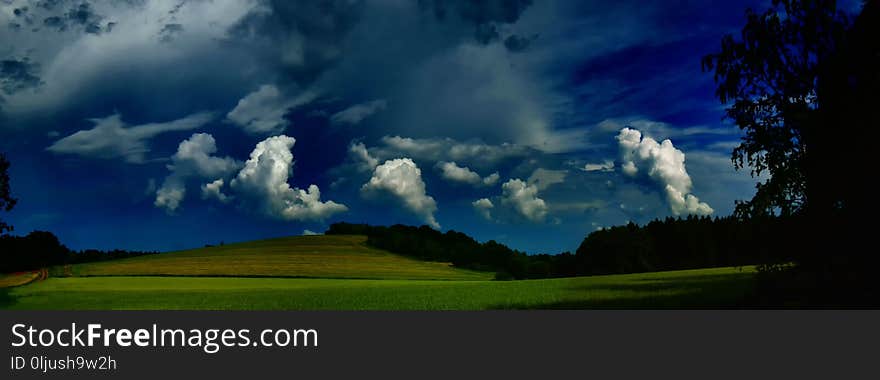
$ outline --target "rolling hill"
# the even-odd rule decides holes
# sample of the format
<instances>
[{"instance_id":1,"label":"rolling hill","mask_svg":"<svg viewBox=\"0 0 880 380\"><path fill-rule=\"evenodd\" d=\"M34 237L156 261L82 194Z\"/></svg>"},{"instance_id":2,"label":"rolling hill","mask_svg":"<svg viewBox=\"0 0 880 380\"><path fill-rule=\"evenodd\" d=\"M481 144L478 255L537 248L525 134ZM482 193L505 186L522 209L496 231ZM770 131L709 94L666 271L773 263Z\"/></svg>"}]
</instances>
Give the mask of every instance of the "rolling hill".
<instances>
[{"instance_id":1,"label":"rolling hill","mask_svg":"<svg viewBox=\"0 0 880 380\"><path fill-rule=\"evenodd\" d=\"M254 241L107 261L61 266L45 270L0 276L0 309L103 310L129 309L150 310L474 310L497 309L694 308L734 308L748 306L748 297L754 284L754 267L736 267L600 276L508 281L492 281L494 273L459 269L445 263L416 260L366 246L366 237L357 235L328 235L292 237Z\"/></svg>"},{"instance_id":2,"label":"rolling hill","mask_svg":"<svg viewBox=\"0 0 880 380\"><path fill-rule=\"evenodd\" d=\"M228 277L291 277L314 278L420 280L489 280L495 274L454 268L449 263L429 262L409 258L366 246L366 237L353 235L319 235L289 237L255 241L143 256L126 259L80 264L55 269L52 274L56 277L73 276L205 276Z\"/></svg>"}]
</instances>

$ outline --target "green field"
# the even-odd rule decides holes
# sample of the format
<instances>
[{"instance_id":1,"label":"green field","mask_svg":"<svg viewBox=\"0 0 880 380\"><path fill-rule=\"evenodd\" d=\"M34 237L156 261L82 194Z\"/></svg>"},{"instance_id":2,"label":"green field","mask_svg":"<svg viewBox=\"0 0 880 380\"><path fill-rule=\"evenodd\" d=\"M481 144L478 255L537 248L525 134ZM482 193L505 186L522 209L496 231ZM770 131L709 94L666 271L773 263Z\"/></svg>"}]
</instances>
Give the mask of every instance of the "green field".
<instances>
[{"instance_id":1,"label":"green field","mask_svg":"<svg viewBox=\"0 0 880 380\"><path fill-rule=\"evenodd\" d=\"M519 281L490 281L494 274L457 269L448 264L419 261L364 246L364 238L356 236L314 236L276 239L146 256L128 259L53 268L48 279L41 277L27 285L0 288L0 309L77 309L100 310L114 309L251 310L455 310L629 308L740 308L753 287L754 268L721 268L636 274Z\"/></svg>"},{"instance_id":2,"label":"green field","mask_svg":"<svg viewBox=\"0 0 880 380\"><path fill-rule=\"evenodd\" d=\"M0 293L0 307L12 309L157 309L270 310L436 310L624 308L719 308L736 307L752 286L753 268L716 268L710 269L640 274L515 281L358 280L354 279L238 278L166 277L114 277L52 278L25 286L6 289L6 293Z\"/></svg>"}]
</instances>

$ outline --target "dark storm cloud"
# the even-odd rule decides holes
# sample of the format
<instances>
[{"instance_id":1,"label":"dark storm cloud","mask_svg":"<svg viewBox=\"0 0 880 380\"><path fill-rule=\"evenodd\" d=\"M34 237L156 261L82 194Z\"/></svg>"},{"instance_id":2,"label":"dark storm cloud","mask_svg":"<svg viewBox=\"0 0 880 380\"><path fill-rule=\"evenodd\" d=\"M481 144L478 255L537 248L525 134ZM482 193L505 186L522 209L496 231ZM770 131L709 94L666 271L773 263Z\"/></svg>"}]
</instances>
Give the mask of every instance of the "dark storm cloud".
<instances>
[{"instance_id":1,"label":"dark storm cloud","mask_svg":"<svg viewBox=\"0 0 880 380\"><path fill-rule=\"evenodd\" d=\"M26 6L21 7L15 8L13 10L14 21L10 21L8 24L9 29L16 30L20 30L22 27L22 22L26 25L33 25L33 17L32 12L29 12L30 7Z\"/></svg>"},{"instance_id":2,"label":"dark storm cloud","mask_svg":"<svg viewBox=\"0 0 880 380\"><path fill-rule=\"evenodd\" d=\"M173 15L177 14L184 5L185 5L186 1L181 1L173 7L168 13L168 14L173 16Z\"/></svg>"},{"instance_id":3,"label":"dark storm cloud","mask_svg":"<svg viewBox=\"0 0 880 380\"><path fill-rule=\"evenodd\" d=\"M537 36L528 37L524 37L514 34L507 37L504 41L504 45L507 50L516 53L525 51L529 47L531 43Z\"/></svg>"},{"instance_id":4,"label":"dark storm cloud","mask_svg":"<svg viewBox=\"0 0 880 380\"><path fill-rule=\"evenodd\" d=\"M180 34L184 30L183 25L177 23L168 23L170 24L165 24L159 33L160 40L163 42L169 42L174 39L176 35Z\"/></svg>"},{"instance_id":5,"label":"dark storm cloud","mask_svg":"<svg viewBox=\"0 0 880 380\"><path fill-rule=\"evenodd\" d=\"M498 24L512 24L518 21L525 9L532 5L532 0L461 0L455 1L433 0L420 0L419 5L422 9L432 13L438 20L443 21L456 17L465 22L473 25L474 31L474 39L478 42L485 45L499 41L501 37Z\"/></svg>"},{"instance_id":6,"label":"dark storm cloud","mask_svg":"<svg viewBox=\"0 0 880 380\"><path fill-rule=\"evenodd\" d=\"M0 61L0 90L7 94L12 94L21 90L30 88L34 88L40 85L41 81L38 75L39 65L29 61L26 57L20 60L11 58Z\"/></svg>"},{"instance_id":7,"label":"dark storm cloud","mask_svg":"<svg viewBox=\"0 0 880 380\"><path fill-rule=\"evenodd\" d=\"M61 31L66 30L66 22L61 17L57 16L52 16L44 19L43 22L44 26Z\"/></svg>"},{"instance_id":8,"label":"dark storm cloud","mask_svg":"<svg viewBox=\"0 0 880 380\"><path fill-rule=\"evenodd\" d=\"M34 168L31 181L66 205L41 210L65 214L93 204L92 221L102 220L130 201L104 173L124 165L123 188L140 197L130 213L134 229L148 229L155 219L165 228L209 214L216 220L237 220L210 226L219 232L242 231L242 240L267 231L289 231L291 226L192 197L175 217L167 217L141 195L152 177L149 194L154 196L167 172L160 159L172 156L182 139L196 130L174 129L144 137L141 126L182 117L204 109L226 117L197 127L213 136L224 157L246 158L261 138L282 132L296 138L289 186L315 184L330 198L351 208L343 218L380 224L424 222L407 215L388 214L388 204L364 201L360 190L384 161L409 158L420 167L427 194L436 199L436 218L444 227L469 230L482 240L510 233L518 237L505 242L530 249L557 249L581 241L585 227L590 229L669 215L669 207L655 183L628 178L621 173L615 134L629 124L658 139L670 137L686 155L696 194L721 214L729 213L733 199L745 199L754 185L729 170L729 151L698 153L705 140L721 139L690 127L709 129L718 125L719 109L694 105L707 99L717 106L698 78L703 41L690 37L699 30L727 29L724 22L687 16L690 7L632 1L615 2L449 1L349 1L217 0L210 1L68 0L28 3L28 10L0 12L0 39L15 46L0 52L0 62L16 61L1 78L5 116L16 122L0 121L0 141L23 146L11 157ZM86 117L125 114L125 124L88 125ZM681 110L693 119L696 109L707 122L663 120L662 116ZM120 226L108 224L89 235L99 242ZM481 179L468 187L448 180L457 173ZM490 223L475 213L474 204L492 204ZM87 33L89 21L114 32L98 37ZM196 239L183 228L168 229L171 239ZM20 138L55 147L30 152ZM238 195L227 181L213 197ZM614 129L601 129L605 119L622 121ZM633 119L660 120L670 124L628 123ZM108 184L105 193L91 191L94 183ZM360 161L348 156L350 147L358 148ZM294 226L318 231L327 225ZM37 192L25 179L22 191ZM716 48L718 38L707 37L710 48ZM228 122L239 120L242 128L230 128ZM516 206L534 204L539 198L546 207ZM208 177L198 185L216 185ZM79 168L57 171L54 165ZM561 236L549 244L544 236ZM491 185L484 179L498 172ZM8 85L18 93L3 93ZM216 218L229 212L237 217Z\"/></svg>"},{"instance_id":9,"label":"dark storm cloud","mask_svg":"<svg viewBox=\"0 0 880 380\"><path fill-rule=\"evenodd\" d=\"M52 10L56 8L60 3L64 2L64 0L44 0L39 2L38 1L37 6L43 8L47 10Z\"/></svg>"},{"instance_id":10,"label":"dark storm cloud","mask_svg":"<svg viewBox=\"0 0 880 380\"><path fill-rule=\"evenodd\" d=\"M230 35L233 39L256 47L259 55L280 65L284 78L299 83L307 83L313 80L342 56L342 45L346 37L360 18L364 5L364 1L336 0L318 0L298 1L270 0L262 7L257 7L230 29Z\"/></svg>"},{"instance_id":11,"label":"dark storm cloud","mask_svg":"<svg viewBox=\"0 0 880 380\"><path fill-rule=\"evenodd\" d=\"M474 37L476 41L484 45L490 44L500 40L500 34L496 25L486 23L488 24L479 24L475 26Z\"/></svg>"},{"instance_id":12,"label":"dark storm cloud","mask_svg":"<svg viewBox=\"0 0 880 380\"><path fill-rule=\"evenodd\" d=\"M457 16L466 21L472 22L477 25L495 22L508 23L513 23L517 21L524 10L532 4L532 0L457 0L453 1L441 0L420 0L419 5L424 9L432 11L435 16L440 20L444 20L451 16Z\"/></svg>"},{"instance_id":13,"label":"dark storm cloud","mask_svg":"<svg viewBox=\"0 0 880 380\"><path fill-rule=\"evenodd\" d=\"M36 4L37 6L51 12L43 15L42 23L45 27L60 32L64 32L71 28L80 28L84 33L95 34L100 34L105 31L110 31L102 25L105 16L97 14L91 4L87 2L73 2L67 10L59 14L55 12L62 1L47 1ZM14 10L17 11L21 10L21 15L30 25L32 14L28 12L27 6ZM19 11L14 14L19 17Z\"/></svg>"},{"instance_id":14,"label":"dark storm cloud","mask_svg":"<svg viewBox=\"0 0 880 380\"><path fill-rule=\"evenodd\" d=\"M100 24L103 18L103 17L94 12L90 4L84 2L69 10L67 14L68 19L73 23L82 26L86 33L95 34L99 34L102 32L102 28Z\"/></svg>"}]
</instances>

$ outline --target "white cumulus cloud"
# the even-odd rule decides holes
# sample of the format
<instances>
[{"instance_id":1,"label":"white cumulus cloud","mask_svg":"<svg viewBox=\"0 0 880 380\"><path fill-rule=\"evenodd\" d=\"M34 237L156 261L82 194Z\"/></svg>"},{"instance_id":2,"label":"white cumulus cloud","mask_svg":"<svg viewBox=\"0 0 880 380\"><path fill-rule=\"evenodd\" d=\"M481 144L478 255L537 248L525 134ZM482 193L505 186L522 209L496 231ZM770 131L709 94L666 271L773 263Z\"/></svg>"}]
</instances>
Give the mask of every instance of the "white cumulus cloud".
<instances>
[{"instance_id":1,"label":"white cumulus cloud","mask_svg":"<svg viewBox=\"0 0 880 380\"><path fill-rule=\"evenodd\" d=\"M533 184L529 184L519 179L510 179L502 185L502 193L501 200L503 204L511 205L517 212L527 219L534 222L539 222L545 219L547 212L547 206L543 199L537 196L538 190L538 186Z\"/></svg>"},{"instance_id":2,"label":"white cumulus cloud","mask_svg":"<svg viewBox=\"0 0 880 380\"><path fill-rule=\"evenodd\" d=\"M165 209L169 213L176 211L185 195L185 188L183 184L179 182L175 182L171 183L167 183L157 190L154 205L157 207Z\"/></svg>"},{"instance_id":3,"label":"white cumulus cloud","mask_svg":"<svg viewBox=\"0 0 880 380\"><path fill-rule=\"evenodd\" d=\"M203 199L214 199L222 203L226 203L230 201L231 197L223 193L221 188L223 187L224 183L224 179L217 179L217 180L201 185Z\"/></svg>"},{"instance_id":4,"label":"white cumulus cloud","mask_svg":"<svg viewBox=\"0 0 880 380\"><path fill-rule=\"evenodd\" d=\"M622 128L616 138L619 143L621 155L623 173L630 176L637 176L640 172L655 181L663 188L672 211L676 215L684 214L709 215L715 211L706 203L701 201L694 195L690 193L692 186L692 181L685 167L685 153L674 147L671 141L667 139L659 143L651 137L643 136L639 130L628 128Z\"/></svg>"},{"instance_id":5,"label":"white cumulus cloud","mask_svg":"<svg viewBox=\"0 0 880 380\"><path fill-rule=\"evenodd\" d=\"M386 161L382 164L376 167L370 180L362 186L362 192L368 195L374 193L389 193L402 201L406 209L421 217L423 221L432 227L441 228L434 215L437 209L435 200L430 196L426 194L426 187L421 176L421 171L411 158L400 158Z\"/></svg>"},{"instance_id":6,"label":"white cumulus cloud","mask_svg":"<svg viewBox=\"0 0 880 380\"><path fill-rule=\"evenodd\" d=\"M491 186L497 183L500 178L499 172L495 172L483 178L482 183L486 186Z\"/></svg>"},{"instance_id":7,"label":"white cumulus cloud","mask_svg":"<svg viewBox=\"0 0 880 380\"><path fill-rule=\"evenodd\" d=\"M283 135L268 138L258 143L241 170L229 185L246 200L254 203L268 215L286 220L323 220L337 213L347 211L347 206L331 201L321 202L319 187L313 184L305 190L289 186L288 181L293 161L292 149L296 139Z\"/></svg>"},{"instance_id":8,"label":"white cumulus cloud","mask_svg":"<svg viewBox=\"0 0 880 380\"><path fill-rule=\"evenodd\" d=\"M209 179L214 178L219 178L219 185L216 180L209 185L217 188L215 198L222 201L219 189L223 182L222 178L231 174L240 167L241 163L229 157L221 157L213 156L217 151L216 142L212 135L204 133L197 133L179 143L177 152L171 158L171 163L167 165L170 173L156 192L155 206L164 209L171 214L177 210L186 193L186 181L191 178Z\"/></svg>"},{"instance_id":9,"label":"white cumulus cloud","mask_svg":"<svg viewBox=\"0 0 880 380\"><path fill-rule=\"evenodd\" d=\"M368 172L373 170L379 163L377 159L371 155L363 143L360 142L356 143L352 143L349 147L349 154L357 164L358 170Z\"/></svg>"},{"instance_id":10,"label":"white cumulus cloud","mask_svg":"<svg viewBox=\"0 0 880 380\"><path fill-rule=\"evenodd\" d=\"M205 133L196 133L179 144L177 152L171 158L172 162L169 166L169 169L179 174L194 174L206 178L214 178L226 175L240 167L241 163L229 157L219 157L211 155L217 152L216 142L212 135Z\"/></svg>"},{"instance_id":11,"label":"white cumulus cloud","mask_svg":"<svg viewBox=\"0 0 880 380\"><path fill-rule=\"evenodd\" d=\"M459 166L454 162L446 162L442 161L437 164L437 166L441 171L443 178L453 182L457 182L464 183L476 186L490 186L496 184L500 176L497 172L493 173L483 179L480 175L469 168Z\"/></svg>"},{"instance_id":12,"label":"white cumulus cloud","mask_svg":"<svg viewBox=\"0 0 880 380\"><path fill-rule=\"evenodd\" d=\"M488 198L482 198L472 202L472 205L479 215L488 220L492 220L491 211L493 207L494 209L494 204Z\"/></svg>"},{"instance_id":13,"label":"white cumulus cloud","mask_svg":"<svg viewBox=\"0 0 880 380\"><path fill-rule=\"evenodd\" d=\"M604 172L609 172L614 171L615 165L613 160L606 160L601 163L586 163L581 169L582 171L591 172L599 171Z\"/></svg>"}]
</instances>

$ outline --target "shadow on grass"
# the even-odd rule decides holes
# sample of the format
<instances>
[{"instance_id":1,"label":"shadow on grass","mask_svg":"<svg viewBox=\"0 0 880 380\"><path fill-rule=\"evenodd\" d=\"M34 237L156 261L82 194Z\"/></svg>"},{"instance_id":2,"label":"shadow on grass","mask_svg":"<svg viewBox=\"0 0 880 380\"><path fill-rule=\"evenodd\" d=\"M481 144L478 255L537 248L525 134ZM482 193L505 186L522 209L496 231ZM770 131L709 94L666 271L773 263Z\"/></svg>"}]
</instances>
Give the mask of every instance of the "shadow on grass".
<instances>
[{"instance_id":1,"label":"shadow on grass","mask_svg":"<svg viewBox=\"0 0 880 380\"><path fill-rule=\"evenodd\" d=\"M0 309L6 309L13 305L16 301L15 297L11 293L12 288L0 288Z\"/></svg>"},{"instance_id":2,"label":"shadow on grass","mask_svg":"<svg viewBox=\"0 0 880 380\"><path fill-rule=\"evenodd\" d=\"M686 276L669 279L654 279L650 278L636 279L619 283L601 283L570 288L574 296L573 300L540 304L506 305L496 306L502 309L670 309L745 309L757 307L753 302L755 286L755 278L753 273L734 273L736 274ZM613 292L620 293L619 297L600 299L590 298L591 293ZM583 298L577 299L578 292L584 294Z\"/></svg>"}]
</instances>

